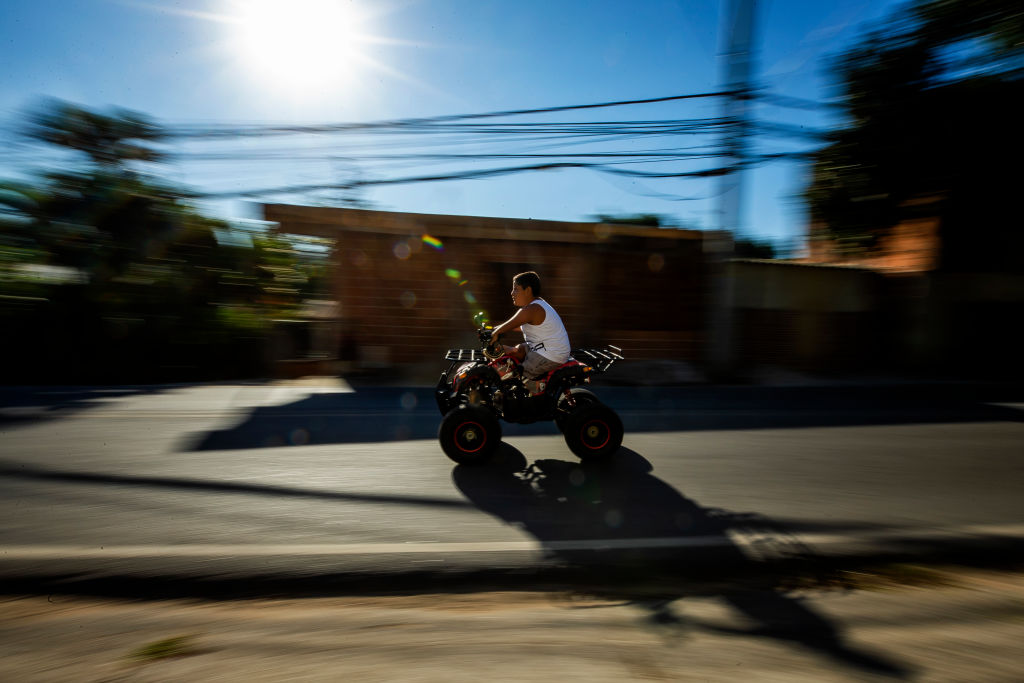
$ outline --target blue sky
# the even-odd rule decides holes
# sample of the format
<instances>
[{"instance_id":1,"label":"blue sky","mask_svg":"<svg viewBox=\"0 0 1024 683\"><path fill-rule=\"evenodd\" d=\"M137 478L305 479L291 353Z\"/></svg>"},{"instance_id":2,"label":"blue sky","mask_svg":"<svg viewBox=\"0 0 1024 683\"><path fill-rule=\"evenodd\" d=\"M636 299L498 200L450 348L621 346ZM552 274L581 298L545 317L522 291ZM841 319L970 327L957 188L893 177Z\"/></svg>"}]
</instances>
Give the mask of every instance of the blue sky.
<instances>
[{"instance_id":1,"label":"blue sky","mask_svg":"<svg viewBox=\"0 0 1024 683\"><path fill-rule=\"evenodd\" d=\"M21 173L32 166L12 134L25 108L42 95L93 107L116 106L139 111L166 125L201 124L356 122L648 98L720 89L722 2L710 0L557 1L439 0L286 0L276 5L289 10L260 21L251 13L261 0L4 0L0 22L0 152L7 148L8 163L0 162L0 177ZM693 226L716 227L715 184L703 179L636 180L571 169L463 181L363 188L359 195L376 209L583 221L595 213L659 213ZM328 139L321 135L226 143L219 150L263 150L272 145L281 158L198 162L186 157L212 147L182 141L171 145L182 157L156 170L174 181L211 192L379 177L383 174L418 175L456 168L436 163L390 169L344 158L354 150L398 154L416 150L408 139ZM840 0L831 3L802 0L763 0L757 7L757 79L776 94L820 100L831 94L821 58L850 44L868 23L884 15L896 4L889 0ZM802 236L806 221L798 199L806 169L797 162L776 162L746 174L748 194L743 221L748 236L784 241ZM652 120L715 116L719 108L709 101L680 102L566 113L530 121ZM756 117L812 127L827 124L826 114L759 105ZM223 200L204 204L207 211L227 217L253 215L244 202ZM535 143L512 141L501 146L507 153L535 148ZM432 151L481 152L487 145L476 143ZM766 149L793 149L793 142L765 141ZM621 141L607 147L629 152L637 142ZM483 167L510 163L489 160Z\"/></svg>"}]
</instances>

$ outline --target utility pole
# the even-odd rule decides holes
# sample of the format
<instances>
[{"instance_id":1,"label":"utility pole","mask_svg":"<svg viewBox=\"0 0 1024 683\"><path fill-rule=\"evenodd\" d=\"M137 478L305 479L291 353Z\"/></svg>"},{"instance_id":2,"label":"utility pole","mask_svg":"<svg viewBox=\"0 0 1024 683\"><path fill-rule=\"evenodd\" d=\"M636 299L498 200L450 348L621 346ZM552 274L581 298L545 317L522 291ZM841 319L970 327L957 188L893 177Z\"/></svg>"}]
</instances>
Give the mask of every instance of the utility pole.
<instances>
[{"instance_id":1,"label":"utility pole","mask_svg":"<svg viewBox=\"0 0 1024 683\"><path fill-rule=\"evenodd\" d=\"M729 231L735 234L742 232L744 185L743 181L750 128L749 115L754 59L754 25L756 0L727 0L726 14L723 27L724 89L734 93L725 99L722 117L729 121L723 143L726 155L726 162L732 170L720 180L719 213L719 229Z\"/></svg>"},{"instance_id":2,"label":"utility pole","mask_svg":"<svg viewBox=\"0 0 1024 683\"><path fill-rule=\"evenodd\" d=\"M723 89L732 92L723 105L723 118L729 121L723 142L725 162L730 169L720 180L719 187L717 233L707 236L707 257L710 268L711 292L705 354L709 371L715 379L730 378L735 371L734 306L736 284L730 263L734 253L734 236L742 231L744 188L743 183L749 131L749 114L754 56L754 27L756 0L727 0L722 25L722 41L724 62Z\"/></svg>"}]
</instances>

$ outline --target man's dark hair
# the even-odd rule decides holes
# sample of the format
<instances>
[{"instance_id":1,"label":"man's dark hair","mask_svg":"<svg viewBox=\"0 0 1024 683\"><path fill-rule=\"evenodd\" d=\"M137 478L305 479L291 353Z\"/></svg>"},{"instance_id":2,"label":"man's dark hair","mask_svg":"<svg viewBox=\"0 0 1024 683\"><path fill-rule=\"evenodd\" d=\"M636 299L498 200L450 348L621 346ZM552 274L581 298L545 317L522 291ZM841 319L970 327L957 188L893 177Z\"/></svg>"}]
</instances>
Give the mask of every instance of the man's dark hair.
<instances>
[{"instance_id":1,"label":"man's dark hair","mask_svg":"<svg viewBox=\"0 0 1024 683\"><path fill-rule=\"evenodd\" d=\"M530 287L534 297L540 297L541 293L541 285L539 275L533 271L528 271L514 275L513 283L524 289Z\"/></svg>"}]
</instances>

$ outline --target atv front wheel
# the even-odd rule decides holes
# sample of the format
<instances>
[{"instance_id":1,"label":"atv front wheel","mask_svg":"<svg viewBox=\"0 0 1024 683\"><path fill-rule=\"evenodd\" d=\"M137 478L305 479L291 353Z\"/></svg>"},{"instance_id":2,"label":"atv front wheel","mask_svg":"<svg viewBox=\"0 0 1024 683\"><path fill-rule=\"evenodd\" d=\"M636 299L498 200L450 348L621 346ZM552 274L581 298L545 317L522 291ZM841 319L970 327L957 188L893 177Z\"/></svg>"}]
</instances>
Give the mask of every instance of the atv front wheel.
<instances>
[{"instance_id":1,"label":"atv front wheel","mask_svg":"<svg viewBox=\"0 0 1024 683\"><path fill-rule=\"evenodd\" d=\"M622 422L618 415L610 408L604 404L595 402L579 406L563 420L563 433L566 443L570 450L582 460L593 462L607 459L620 449L624 433Z\"/></svg>"},{"instance_id":2,"label":"atv front wheel","mask_svg":"<svg viewBox=\"0 0 1024 683\"><path fill-rule=\"evenodd\" d=\"M442 449L449 458L460 464L474 464L486 462L493 454L501 441L501 428L497 417L489 410L476 406L463 404L453 409L444 416L438 429L438 438Z\"/></svg>"}]
</instances>

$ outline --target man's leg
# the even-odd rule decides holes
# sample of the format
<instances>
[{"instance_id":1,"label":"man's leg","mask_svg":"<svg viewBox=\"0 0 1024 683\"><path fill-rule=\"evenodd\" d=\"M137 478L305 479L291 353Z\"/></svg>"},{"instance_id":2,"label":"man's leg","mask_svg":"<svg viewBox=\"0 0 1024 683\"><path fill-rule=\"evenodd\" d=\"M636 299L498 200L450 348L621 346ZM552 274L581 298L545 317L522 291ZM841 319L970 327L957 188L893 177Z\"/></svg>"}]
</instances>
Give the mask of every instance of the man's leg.
<instances>
[{"instance_id":1,"label":"man's leg","mask_svg":"<svg viewBox=\"0 0 1024 683\"><path fill-rule=\"evenodd\" d=\"M537 353L529 350L523 363L523 370L525 383L531 395L539 393L541 390L536 381L536 379L561 366L562 364L558 362L552 361Z\"/></svg>"},{"instance_id":2,"label":"man's leg","mask_svg":"<svg viewBox=\"0 0 1024 683\"><path fill-rule=\"evenodd\" d=\"M529 350L527 344L523 343L513 346L503 346L504 352L509 355L515 358L522 363L525 359Z\"/></svg>"}]
</instances>

